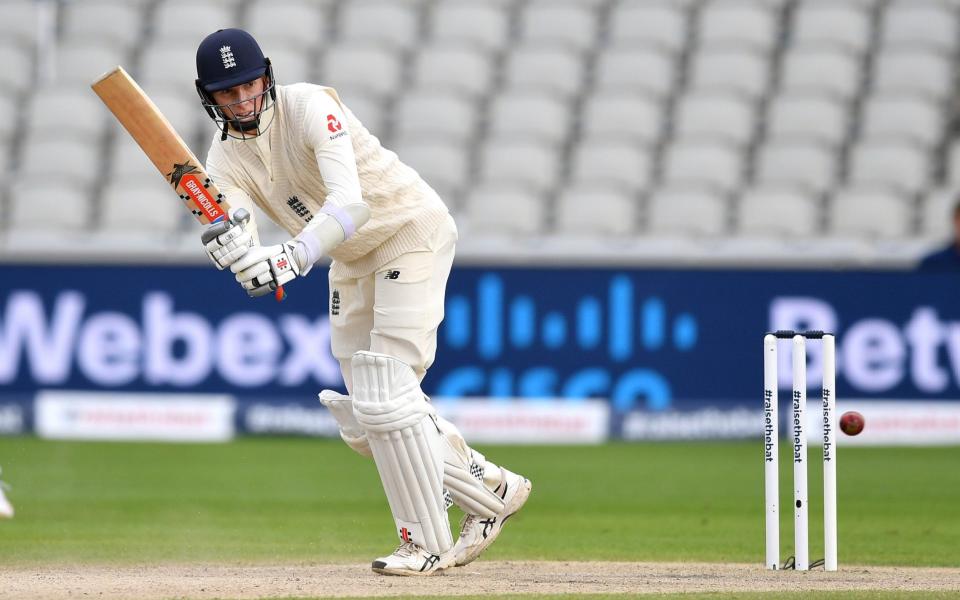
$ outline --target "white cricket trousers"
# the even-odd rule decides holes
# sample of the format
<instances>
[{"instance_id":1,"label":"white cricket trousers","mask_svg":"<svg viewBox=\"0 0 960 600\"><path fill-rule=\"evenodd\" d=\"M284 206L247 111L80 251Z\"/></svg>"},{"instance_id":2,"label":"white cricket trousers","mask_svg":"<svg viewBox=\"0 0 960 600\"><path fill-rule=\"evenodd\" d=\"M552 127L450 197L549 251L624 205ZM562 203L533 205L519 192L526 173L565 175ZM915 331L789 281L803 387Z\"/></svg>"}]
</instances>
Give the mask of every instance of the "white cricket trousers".
<instances>
[{"instance_id":1,"label":"white cricket trousers","mask_svg":"<svg viewBox=\"0 0 960 600\"><path fill-rule=\"evenodd\" d=\"M347 389L352 390L351 358L356 351L371 351L396 357L411 366L420 381L434 361L436 350L437 330L444 316L445 291L455 252L457 229L452 217L448 215L443 224L420 246L394 259L371 274L358 278L335 278L331 269L329 277L331 344L333 356L338 360Z\"/></svg>"},{"instance_id":2,"label":"white cricket trousers","mask_svg":"<svg viewBox=\"0 0 960 600\"><path fill-rule=\"evenodd\" d=\"M371 274L360 278L335 278L331 269L329 279L331 340L332 354L339 362L348 393L352 393L351 358L356 351L371 351L396 357L411 366L420 381L435 360L438 327L443 319L445 291L454 256L458 233L453 219L449 214L443 224L419 247L398 257ZM437 415L435 420L441 432L467 464L478 463L484 470L483 480L490 490L500 484L500 468L469 447L456 426Z\"/></svg>"}]
</instances>

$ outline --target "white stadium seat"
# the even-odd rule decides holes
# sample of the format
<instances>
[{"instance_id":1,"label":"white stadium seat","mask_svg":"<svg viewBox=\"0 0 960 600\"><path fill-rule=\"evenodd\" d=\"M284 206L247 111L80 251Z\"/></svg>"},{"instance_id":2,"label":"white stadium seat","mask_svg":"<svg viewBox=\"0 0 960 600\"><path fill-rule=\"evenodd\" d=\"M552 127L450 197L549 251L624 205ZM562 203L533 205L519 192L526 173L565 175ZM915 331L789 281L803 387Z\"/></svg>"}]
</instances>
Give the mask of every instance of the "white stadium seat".
<instances>
[{"instance_id":1,"label":"white stadium seat","mask_svg":"<svg viewBox=\"0 0 960 600\"><path fill-rule=\"evenodd\" d=\"M689 31L688 21L682 8L676 2L667 1L661 2L648 2L636 3L620 2L615 4L611 12L609 38L613 44L651 44L671 53L678 53L688 41Z\"/></svg>"},{"instance_id":2,"label":"white stadium seat","mask_svg":"<svg viewBox=\"0 0 960 600\"><path fill-rule=\"evenodd\" d=\"M592 185L564 189L557 200L557 233L573 237L595 236L599 237L614 236L627 236L635 233L638 209L637 199L632 195L625 193L617 188Z\"/></svg>"},{"instance_id":3,"label":"white stadium seat","mask_svg":"<svg viewBox=\"0 0 960 600\"><path fill-rule=\"evenodd\" d=\"M953 141L950 146L947 158L947 178L948 182L954 185L960 185L960 142L956 141Z\"/></svg>"},{"instance_id":4,"label":"white stadium seat","mask_svg":"<svg viewBox=\"0 0 960 600\"><path fill-rule=\"evenodd\" d=\"M189 143L200 134L205 127L211 134L216 127L202 106L199 96L193 90L181 91L171 90L164 86L152 85L146 85L144 89L181 136ZM126 137L125 131L121 133ZM116 131L122 131L118 127Z\"/></svg>"},{"instance_id":5,"label":"white stadium seat","mask_svg":"<svg viewBox=\"0 0 960 600\"><path fill-rule=\"evenodd\" d=\"M583 106L582 124L584 136L623 136L647 144L656 143L660 138L664 125L664 109L663 104L645 95L613 92L609 93L599 92L586 100Z\"/></svg>"},{"instance_id":6,"label":"white stadium seat","mask_svg":"<svg viewBox=\"0 0 960 600\"><path fill-rule=\"evenodd\" d=\"M505 81L509 89L537 89L570 96L583 91L584 64L575 52L561 48L529 47L512 48L504 68Z\"/></svg>"},{"instance_id":7,"label":"white stadium seat","mask_svg":"<svg viewBox=\"0 0 960 600\"><path fill-rule=\"evenodd\" d=\"M379 137L385 130L387 117L383 105L375 99L361 95L354 96L350 95L343 95L338 92L341 101L354 116L359 119L365 128L374 135Z\"/></svg>"},{"instance_id":8,"label":"white stadium seat","mask_svg":"<svg viewBox=\"0 0 960 600\"><path fill-rule=\"evenodd\" d=\"M81 2L70 2L62 5L63 15L63 32L64 42L96 40L130 49L143 37L142 7L124 0L85 0ZM109 23L108 28L103 25Z\"/></svg>"},{"instance_id":9,"label":"white stadium seat","mask_svg":"<svg viewBox=\"0 0 960 600\"><path fill-rule=\"evenodd\" d=\"M401 138L391 145L403 162L418 171L425 181L439 192L445 201L449 203L449 195L462 189L467 182L469 171L469 147L465 144L451 140L434 137L418 137L416 138Z\"/></svg>"},{"instance_id":10,"label":"white stadium seat","mask_svg":"<svg viewBox=\"0 0 960 600\"><path fill-rule=\"evenodd\" d=\"M400 49L413 46L420 36L418 7L409 3L366 0L354 0L341 6L340 17L337 32L342 40L385 44Z\"/></svg>"},{"instance_id":11,"label":"white stadium seat","mask_svg":"<svg viewBox=\"0 0 960 600\"><path fill-rule=\"evenodd\" d=\"M569 118L569 107L553 95L521 92L506 92L493 98L487 118L488 130L493 134L524 136L534 136L551 143L560 143L567 134Z\"/></svg>"},{"instance_id":12,"label":"white stadium seat","mask_svg":"<svg viewBox=\"0 0 960 600\"><path fill-rule=\"evenodd\" d=\"M691 89L702 90L731 91L758 98L765 94L770 84L770 71L769 54L760 52L747 48L721 46L721 47L704 47L692 55L689 84Z\"/></svg>"},{"instance_id":13,"label":"white stadium seat","mask_svg":"<svg viewBox=\"0 0 960 600\"><path fill-rule=\"evenodd\" d=\"M744 235L754 235L765 237L815 236L819 229L819 209L817 196L793 186L768 185L749 188L743 192L738 207L738 216L739 232Z\"/></svg>"},{"instance_id":14,"label":"white stadium seat","mask_svg":"<svg viewBox=\"0 0 960 600\"><path fill-rule=\"evenodd\" d=\"M394 120L395 132L402 136L422 135L427 136L435 135L459 140L463 140L473 135L477 121L477 109L473 102L459 95L442 93L425 90L413 90L402 95L395 106Z\"/></svg>"},{"instance_id":15,"label":"white stadium seat","mask_svg":"<svg viewBox=\"0 0 960 600\"><path fill-rule=\"evenodd\" d=\"M62 132L47 133L26 139L22 148L19 176L33 178L49 177L72 181L78 186L86 188L102 177L102 161L98 153L93 151L95 145L89 138L65 136Z\"/></svg>"},{"instance_id":16,"label":"white stadium seat","mask_svg":"<svg viewBox=\"0 0 960 600\"><path fill-rule=\"evenodd\" d=\"M141 86L148 85L167 86L184 93L191 91L195 94L196 64L196 56L197 44L192 43L188 44L173 38L156 39L145 47L140 59L139 68L134 69L132 74Z\"/></svg>"},{"instance_id":17,"label":"white stadium seat","mask_svg":"<svg viewBox=\"0 0 960 600\"><path fill-rule=\"evenodd\" d=\"M144 177L142 178L155 177L159 178L156 168L130 136L118 126L112 145L109 150L106 166L112 175L117 176Z\"/></svg>"},{"instance_id":18,"label":"white stadium seat","mask_svg":"<svg viewBox=\"0 0 960 600\"><path fill-rule=\"evenodd\" d=\"M443 0L435 5L431 12L430 30L433 39L460 43L465 42L474 44L487 50L496 50L503 47L506 43L509 31L509 23L506 11L492 2L473 2L469 0Z\"/></svg>"},{"instance_id":19,"label":"white stadium seat","mask_svg":"<svg viewBox=\"0 0 960 600\"><path fill-rule=\"evenodd\" d=\"M521 39L528 43L560 43L580 51L588 50L594 45L598 32L597 12L587 6L575 3L561 3L540 0L525 7L521 14Z\"/></svg>"},{"instance_id":20,"label":"white stadium seat","mask_svg":"<svg viewBox=\"0 0 960 600\"><path fill-rule=\"evenodd\" d=\"M34 79L34 72L33 59L29 48L13 41L0 38L0 64L5 65L0 71L0 84L6 93L23 91L31 85Z\"/></svg>"},{"instance_id":21,"label":"white stadium seat","mask_svg":"<svg viewBox=\"0 0 960 600\"><path fill-rule=\"evenodd\" d=\"M544 230L546 217L545 204L540 196L521 187L498 184L492 184L473 189L466 199L465 213L467 222L473 233L509 237L538 235Z\"/></svg>"},{"instance_id":22,"label":"white stadium seat","mask_svg":"<svg viewBox=\"0 0 960 600\"><path fill-rule=\"evenodd\" d=\"M729 43L746 44L758 50L769 51L775 45L779 28L775 13L769 8L755 2L714 2L706 5L700 13L697 34L701 44L706 45Z\"/></svg>"},{"instance_id":23,"label":"white stadium seat","mask_svg":"<svg viewBox=\"0 0 960 600\"><path fill-rule=\"evenodd\" d=\"M600 53L597 60L595 78L598 89L641 92L662 96L670 94L674 87L677 79L676 62L672 56L656 50L648 50L632 47L616 47L607 49Z\"/></svg>"},{"instance_id":24,"label":"white stadium seat","mask_svg":"<svg viewBox=\"0 0 960 600\"><path fill-rule=\"evenodd\" d=\"M2 4L2 19L0 19L0 39L9 42L13 41L26 46L35 43L37 28L33 24L37 23L38 17L38 11L45 7L55 10L57 6L51 5L45 5L34 0L4 0Z\"/></svg>"},{"instance_id":25,"label":"white stadium seat","mask_svg":"<svg viewBox=\"0 0 960 600\"><path fill-rule=\"evenodd\" d=\"M4 144L10 141L20 124L22 118L20 114L22 102L14 94L0 93L0 114L6 115L4 119L0 119L0 143ZM0 171L1 173L6 165L7 151L5 145L0 147Z\"/></svg>"},{"instance_id":26,"label":"white stadium seat","mask_svg":"<svg viewBox=\"0 0 960 600\"><path fill-rule=\"evenodd\" d=\"M791 41L796 44L800 44L812 46L836 44L858 53L864 52L869 44L871 32L871 15L867 10L854 4L821 0L817 2L803 2L799 4L794 15Z\"/></svg>"},{"instance_id":27,"label":"white stadium seat","mask_svg":"<svg viewBox=\"0 0 960 600\"><path fill-rule=\"evenodd\" d=\"M314 48L326 42L328 27L328 14L324 7L320 7L315 0L261 0L251 5L246 14L245 27L263 45L263 39L285 39L290 44L303 49ZM265 54L269 55L264 47Z\"/></svg>"},{"instance_id":28,"label":"white stadium seat","mask_svg":"<svg viewBox=\"0 0 960 600\"><path fill-rule=\"evenodd\" d=\"M939 105L920 96L903 95L879 96L875 95L867 99L863 110L862 125L862 136L866 138L875 137L902 137L929 146L938 143L945 133L945 116L942 109Z\"/></svg>"},{"instance_id":29,"label":"white stadium seat","mask_svg":"<svg viewBox=\"0 0 960 600\"><path fill-rule=\"evenodd\" d=\"M945 98L952 88L954 75L949 59L941 54L923 49L907 47L883 50L876 56L873 79L875 92L902 92L918 94L927 94L938 99Z\"/></svg>"},{"instance_id":30,"label":"white stadium seat","mask_svg":"<svg viewBox=\"0 0 960 600\"><path fill-rule=\"evenodd\" d=\"M239 26L237 12L232 3L200 2L193 0L167 0L158 6L151 20L154 34L158 38L176 39L193 44L190 49L194 52L203 38L217 30Z\"/></svg>"},{"instance_id":31,"label":"white stadium seat","mask_svg":"<svg viewBox=\"0 0 960 600\"><path fill-rule=\"evenodd\" d=\"M709 189L693 186L675 186L657 189L648 199L647 214L647 224L649 232L654 235L664 235L679 234L691 236L720 235L727 231L727 203L724 197Z\"/></svg>"},{"instance_id":32,"label":"white stadium seat","mask_svg":"<svg viewBox=\"0 0 960 600\"><path fill-rule=\"evenodd\" d=\"M806 46L789 50L784 57L782 80L782 87L785 92L793 93L810 92L828 93L844 99L850 99L860 87L861 76L859 59L851 53L826 48Z\"/></svg>"},{"instance_id":33,"label":"white stadium seat","mask_svg":"<svg viewBox=\"0 0 960 600\"><path fill-rule=\"evenodd\" d=\"M441 43L421 47L414 65L414 84L431 88L448 89L477 96L487 93L490 89L493 78L494 67L491 59L487 53L477 48L462 44L445 44Z\"/></svg>"},{"instance_id":34,"label":"white stadium seat","mask_svg":"<svg viewBox=\"0 0 960 600\"><path fill-rule=\"evenodd\" d=\"M783 94L776 97L770 102L767 118L768 133L771 138L794 137L807 137L835 146L841 144L850 134L850 114L845 104L837 101L829 96L816 94Z\"/></svg>"},{"instance_id":35,"label":"white stadium seat","mask_svg":"<svg viewBox=\"0 0 960 600\"><path fill-rule=\"evenodd\" d=\"M318 81L313 71L316 63L315 58L293 44L280 42L277 38L266 38L260 42L266 57L270 59L275 79L278 84L285 85L303 82L315 83Z\"/></svg>"},{"instance_id":36,"label":"white stadium seat","mask_svg":"<svg viewBox=\"0 0 960 600\"><path fill-rule=\"evenodd\" d=\"M590 182L621 186L633 191L640 190L649 184L652 172L653 158L650 153L638 145L623 141L606 139L589 139L578 143L575 150L572 167L574 181L586 184Z\"/></svg>"},{"instance_id":37,"label":"white stadium seat","mask_svg":"<svg viewBox=\"0 0 960 600\"><path fill-rule=\"evenodd\" d=\"M100 76L117 66L130 63L130 57L127 52L114 45L87 38L87 40L67 41L57 45L55 56L56 82L63 84L69 84L85 89Z\"/></svg>"},{"instance_id":38,"label":"white stadium seat","mask_svg":"<svg viewBox=\"0 0 960 600\"><path fill-rule=\"evenodd\" d=\"M110 181L103 191L100 210L99 226L106 230L122 234L158 234L162 237L171 235L180 229L184 220L190 217L183 205L171 192L170 187L160 177L150 178L135 178L121 176ZM136 218L131 218L131 206L137 206Z\"/></svg>"},{"instance_id":39,"label":"white stadium seat","mask_svg":"<svg viewBox=\"0 0 960 600\"><path fill-rule=\"evenodd\" d=\"M918 0L900 1L887 6L882 17L880 27L880 40L884 46L903 45L924 45L943 52L955 52L959 32L955 11L940 2L925 2Z\"/></svg>"},{"instance_id":40,"label":"white stadium seat","mask_svg":"<svg viewBox=\"0 0 960 600\"><path fill-rule=\"evenodd\" d=\"M59 85L51 87L38 87L32 96L26 112L26 128L28 135L34 136L39 135L63 133L89 137L94 141L105 132L109 112L95 94L86 86Z\"/></svg>"},{"instance_id":41,"label":"white stadium seat","mask_svg":"<svg viewBox=\"0 0 960 600\"><path fill-rule=\"evenodd\" d=\"M758 149L756 161L756 180L760 183L787 183L806 187L815 192L823 192L834 182L837 172L838 157L835 151L828 146L808 139L784 138L768 142Z\"/></svg>"},{"instance_id":42,"label":"white stadium seat","mask_svg":"<svg viewBox=\"0 0 960 600\"><path fill-rule=\"evenodd\" d=\"M487 140L481 149L480 164L481 181L492 183L508 182L526 185L537 190L544 190L554 185L559 174L560 158L556 149L553 145L526 140L512 140L504 138L492 138Z\"/></svg>"},{"instance_id":43,"label":"white stadium seat","mask_svg":"<svg viewBox=\"0 0 960 600\"><path fill-rule=\"evenodd\" d=\"M931 166L927 151L915 144L894 140L868 140L854 147L851 152L850 161L850 181L854 183L885 184L902 190L909 193L917 192L929 182Z\"/></svg>"},{"instance_id":44,"label":"white stadium seat","mask_svg":"<svg viewBox=\"0 0 960 600\"><path fill-rule=\"evenodd\" d=\"M664 160L664 180L669 183L681 183L694 182L715 187L724 190L730 190L740 183L743 169L743 157L737 148L711 138L705 139L677 139L667 148Z\"/></svg>"},{"instance_id":45,"label":"white stadium seat","mask_svg":"<svg viewBox=\"0 0 960 600\"><path fill-rule=\"evenodd\" d=\"M904 198L882 187L858 187L840 189L834 194L830 207L830 225L833 233L847 236L873 238L904 238L910 233L911 216L908 204Z\"/></svg>"},{"instance_id":46,"label":"white stadium seat","mask_svg":"<svg viewBox=\"0 0 960 600\"><path fill-rule=\"evenodd\" d=\"M72 233L88 226L91 214L91 202L87 189L77 187L73 182L46 176L38 176L16 180L10 189L10 229L16 231L43 231L62 235Z\"/></svg>"},{"instance_id":47,"label":"white stadium seat","mask_svg":"<svg viewBox=\"0 0 960 600\"><path fill-rule=\"evenodd\" d=\"M339 89L340 87L362 89L372 94L382 96L387 95L399 87L401 74L400 60L396 53L385 49L366 45L340 45L331 47L324 53L320 77L325 84Z\"/></svg>"},{"instance_id":48,"label":"white stadium seat","mask_svg":"<svg viewBox=\"0 0 960 600\"><path fill-rule=\"evenodd\" d=\"M755 119L756 110L753 105L736 96L728 94L704 92L687 94L680 99L676 107L675 118L675 132L678 137L711 136L721 138L732 144L743 145L751 140L756 126Z\"/></svg>"},{"instance_id":49,"label":"white stadium seat","mask_svg":"<svg viewBox=\"0 0 960 600\"><path fill-rule=\"evenodd\" d=\"M921 217L921 231L927 237L947 240L953 235L953 215L955 208L960 200L960 188L953 186L934 189L929 192L923 201Z\"/></svg>"}]
</instances>

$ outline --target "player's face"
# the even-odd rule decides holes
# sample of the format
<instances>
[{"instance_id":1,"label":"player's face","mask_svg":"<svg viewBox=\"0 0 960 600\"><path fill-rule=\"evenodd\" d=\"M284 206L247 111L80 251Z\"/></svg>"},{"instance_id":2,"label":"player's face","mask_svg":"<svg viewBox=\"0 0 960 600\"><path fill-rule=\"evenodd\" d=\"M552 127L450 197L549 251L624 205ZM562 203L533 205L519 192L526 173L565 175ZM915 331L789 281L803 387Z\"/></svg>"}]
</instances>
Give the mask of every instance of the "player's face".
<instances>
[{"instance_id":1,"label":"player's face","mask_svg":"<svg viewBox=\"0 0 960 600\"><path fill-rule=\"evenodd\" d=\"M261 77L254 80L223 90L212 92L211 95L216 104L220 105L224 114L228 119L248 122L255 119L261 108L265 86L265 79Z\"/></svg>"}]
</instances>

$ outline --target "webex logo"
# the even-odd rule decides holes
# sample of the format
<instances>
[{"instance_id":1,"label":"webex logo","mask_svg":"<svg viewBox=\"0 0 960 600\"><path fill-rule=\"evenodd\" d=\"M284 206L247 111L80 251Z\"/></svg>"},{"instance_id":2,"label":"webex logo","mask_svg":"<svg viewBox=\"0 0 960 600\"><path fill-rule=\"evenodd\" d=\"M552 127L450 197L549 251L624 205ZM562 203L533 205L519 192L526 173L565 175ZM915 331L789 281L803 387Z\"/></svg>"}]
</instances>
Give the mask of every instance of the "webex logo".
<instances>
[{"instance_id":1,"label":"webex logo","mask_svg":"<svg viewBox=\"0 0 960 600\"><path fill-rule=\"evenodd\" d=\"M230 385L247 388L273 384L292 387L315 381L318 386L337 386L341 380L338 363L329 355L329 324L325 316L315 319L295 314L282 315L275 321L257 313L234 312L215 324L196 312L176 311L171 294L157 291L144 294L138 315L112 311L87 312L85 295L76 291L59 292L48 309L39 295L29 291L13 291L0 313L0 384L9 384L26 372L34 385L56 386L66 383L77 372L95 386L114 387L134 384L180 388L197 385L216 375Z\"/></svg>"}]
</instances>

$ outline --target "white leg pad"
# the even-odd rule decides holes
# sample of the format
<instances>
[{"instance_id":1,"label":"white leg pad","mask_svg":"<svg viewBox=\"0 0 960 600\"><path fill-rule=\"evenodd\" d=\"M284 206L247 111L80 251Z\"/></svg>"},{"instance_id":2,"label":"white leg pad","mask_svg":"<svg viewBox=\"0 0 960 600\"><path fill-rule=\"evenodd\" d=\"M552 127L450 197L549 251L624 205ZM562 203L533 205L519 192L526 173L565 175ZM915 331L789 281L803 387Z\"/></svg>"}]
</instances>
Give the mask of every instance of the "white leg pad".
<instances>
[{"instance_id":1,"label":"white leg pad","mask_svg":"<svg viewBox=\"0 0 960 600\"><path fill-rule=\"evenodd\" d=\"M354 415L365 432L401 539L405 542L412 542L439 556L452 548L453 542L444 502L443 477L444 464L443 439L433 419L434 409L426 400L414 371L402 361L386 355L362 351L352 357Z\"/></svg>"},{"instance_id":2,"label":"white leg pad","mask_svg":"<svg viewBox=\"0 0 960 600\"><path fill-rule=\"evenodd\" d=\"M319 400L330 412L338 423L341 437L345 443L362 456L372 457L372 453L364 430L358 422L354 414L352 401L350 397L330 390L323 390L319 395Z\"/></svg>"},{"instance_id":3,"label":"white leg pad","mask_svg":"<svg viewBox=\"0 0 960 600\"><path fill-rule=\"evenodd\" d=\"M484 456L478 452L469 448L459 431L453 424L440 417L436 417L437 423L443 436L444 456L444 485L449 492L455 504L467 513L489 518L497 515L504 509L504 501L483 483L487 463Z\"/></svg>"}]
</instances>

